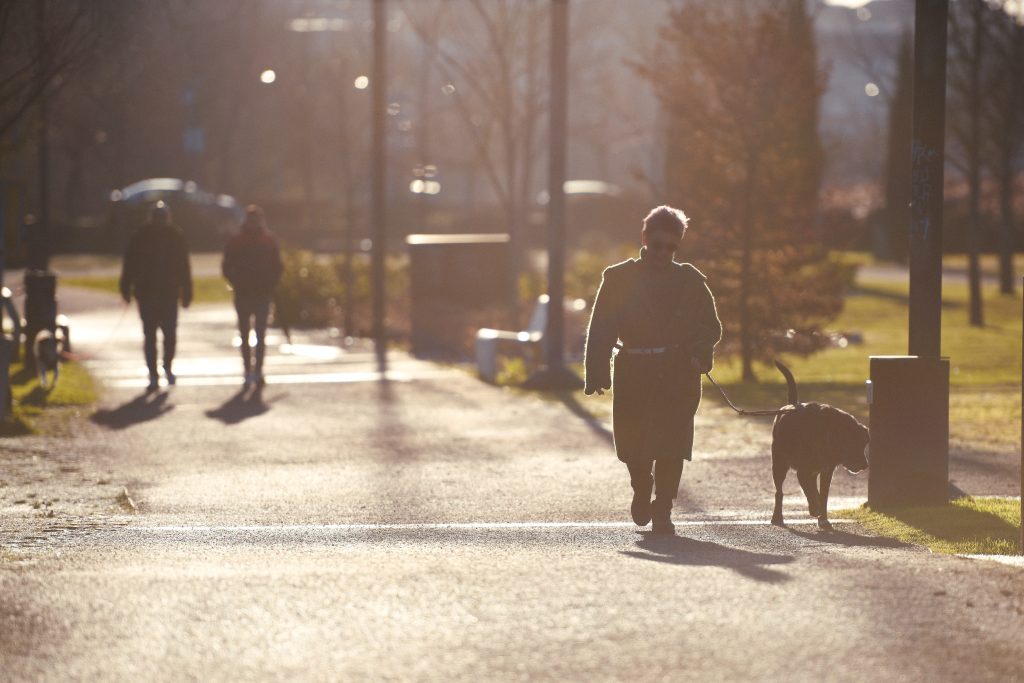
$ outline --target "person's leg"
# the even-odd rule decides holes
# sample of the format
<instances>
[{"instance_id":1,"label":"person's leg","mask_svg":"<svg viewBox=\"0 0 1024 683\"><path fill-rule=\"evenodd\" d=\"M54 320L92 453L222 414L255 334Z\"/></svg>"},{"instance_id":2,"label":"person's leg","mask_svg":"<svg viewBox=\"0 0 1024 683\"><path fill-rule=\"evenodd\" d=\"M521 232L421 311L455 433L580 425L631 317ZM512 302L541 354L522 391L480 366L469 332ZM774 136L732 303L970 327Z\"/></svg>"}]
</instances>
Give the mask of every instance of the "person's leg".
<instances>
[{"instance_id":1,"label":"person's leg","mask_svg":"<svg viewBox=\"0 0 1024 683\"><path fill-rule=\"evenodd\" d=\"M655 499L651 502L651 509L655 532L656 530L672 531L671 514L673 501L677 494L685 459L672 457L659 459L654 464Z\"/></svg>"},{"instance_id":2,"label":"person's leg","mask_svg":"<svg viewBox=\"0 0 1024 683\"><path fill-rule=\"evenodd\" d=\"M238 321L238 326L241 343L240 348L243 361L245 384L247 386L252 382L252 371L251 348L249 343L251 310L246 300L236 295L235 300L235 305Z\"/></svg>"},{"instance_id":3,"label":"person's leg","mask_svg":"<svg viewBox=\"0 0 1024 683\"><path fill-rule=\"evenodd\" d=\"M652 473L653 462L649 460L640 460L626 463L630 476L630 481L633 492L633 497L631 505L631 515L634 522L639 526L645 526L651 521L651 496L654 480Z\"/></svg>"},{"instance_id":4,"label":"person's leg","mask_svg":"<svg viewBox=\"0 0 1024 683\"><path fill-rule=\"evenodd\" d=\"M671 520L671 511L674 499L677 495L683 467L686 457L691 455L692 451L694 423L694 414L689 414L685 419L681 435L683 442L679 451L668 457L658 459L654 465L655 499L652 503L652 516L654 523L653 531L670 533L675 530Z\"/></svg>"},{"instance_id":5,"label":"person's leg","mask_svg":"<svg viewBox=\"0 0 1024 683\"><path fill-rule=\"evenodd\" d=\"M143 350L149 378L149 389L156 389L158 384L156 336L159 322L159 317L152 302L146 302L139 300L138 307L143 328L144 338Z\"/></svg>"},{"instance_id":6,"label":"person's leg","mask_svg":"<svg viewBox=\"0 0 1024 683\"><path fill-rule=\"evenodd\" d=\"M176 352L176 331L178 311L177 299L164 304L160 324L163 336L163 366L168 384L175 384L176 378L172 370L173 362Z\"/></svg>"},{"instance_id":7,"label":"person's leg","mask_svg":"<svg viewBox=\"0 0 1024 683\"><path fill-rule=\"evenodd\" d=\"M254 321L253 325L256 337L255 360L255 366L254 370L255 378L259 385L263 385L265 382L263 372L263 368L265 353L265 338L269 313L270 303L269 299L254 302L253 311L253 315Z\"/></svg>"}]
</instances>

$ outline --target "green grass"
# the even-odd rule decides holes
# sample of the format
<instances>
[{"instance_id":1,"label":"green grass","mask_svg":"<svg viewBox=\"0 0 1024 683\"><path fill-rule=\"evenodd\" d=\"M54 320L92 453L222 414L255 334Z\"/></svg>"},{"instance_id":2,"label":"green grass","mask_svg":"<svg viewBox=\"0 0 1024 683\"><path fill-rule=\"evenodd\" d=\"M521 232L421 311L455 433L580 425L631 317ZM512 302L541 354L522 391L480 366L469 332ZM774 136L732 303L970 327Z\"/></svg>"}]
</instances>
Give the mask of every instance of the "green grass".
<instances>
[{"instance_id":1,"label":"green grass","mask_svg":"<svg viewBox=\"0 0 1024 683\"><path fill-rule=\"evenodd\" d=\"M967 284L948 284L943 289L942 354L950 358L950 442L995 450L1016 450L1019 446L1021 415L1021 294L1002 296L995 285L983 286L986 325L981 328L970 327L967 318ZM869 357L873 355L902 355L907 353L907 325L908 307L906 283L871 281L861 277L845 303L844 311L828 329L862 333L865 343L844 348L831 348L805 358L782 353L780 359L792 369L800 387L800 398L836 404L865 419L869 415L864 381L870 376ZM739 358L730 358L718 363L713 374L735 403L744 407L773 407L785 401L785 381L773 366L757 363L755 370L761 383L741 383ZM715 400L720 400L713 388L705 394Z\"/></svg>"},{"instance_id":2,"label":"green grass","mask_svg":"<svg viewBox=\"0 0 1024 683\"><path fill-rule=\"evenodd\" d=\"M95 386L91 378L81 365L73 360L62 363L60 377L54 388L50 390L40 387L37 374L31 372L20 362L11 364L10 375L13 403L12 413L0 425L0 436L16 436L37 432L37 424L48 408L69 408L92 405L97 397Z\"/></svg>"},{"instance_id":3,"label":"green grass","mask_svg":"<svg viewBox=\"0 0 1024 683\"><path fill-rule=\"evenodd\" d=\"M951 378L950 413L950 438L952 447L992 452L1015 452L1020 446L1021 404L1021 358L1022 300L1020 291L1014 296L1001 295L996 284L982 286L986 326L977 329L968 325L968 287L963 283L946 285L943 290L942 327L942 353L950 358ZM906 355L908 334L908 284L859 275L839 317L827 326L829 330L861 333L865 342L845 348L831 348L807 357L781 353L780 359L792 369L797 380L802 400L826 402L842 407L866 422L868 418L865 383L869 376L869 355ZM751 409L777 407L786 401L785 380L772 364L755 363L759 383L742 383L740 359L720 357L712 374L738 406ZM610 416L610 395L603 398L588 398L584 405L598 417ZM724 404L718 392L705 381L704 399Z\"/></svg>"},{"instance_id":4,"label":"green grass","mask_svg":"<svg viewBox=\"0 0 1024 683\"><path fill-rule=\"evenodd\" d=\"M198 303L219 303L231 301L232 295L224 278L220 276L201 276L193 278L193 302ZM119 294L119 277L112 276L78 276L62 277L60 283L64 286L80 287L107 292L113 294Z\"/></svg>"},{"instance_id":5,"label":"green grass","mask_svg":"<svg viewBox=\"0 0 1024 683\"><path fill-rule=\"evenodd\" d=\"M967 497L952 501L949 505L896 508L876 511L864 506L855 509L834 511L831 516L855 520L871 532L907 543L925 546L937 553L954 554L1015 554L1019 552L1021 504L1019 500L1000 498L975 498Z\"/></svg>"}]
</instances>

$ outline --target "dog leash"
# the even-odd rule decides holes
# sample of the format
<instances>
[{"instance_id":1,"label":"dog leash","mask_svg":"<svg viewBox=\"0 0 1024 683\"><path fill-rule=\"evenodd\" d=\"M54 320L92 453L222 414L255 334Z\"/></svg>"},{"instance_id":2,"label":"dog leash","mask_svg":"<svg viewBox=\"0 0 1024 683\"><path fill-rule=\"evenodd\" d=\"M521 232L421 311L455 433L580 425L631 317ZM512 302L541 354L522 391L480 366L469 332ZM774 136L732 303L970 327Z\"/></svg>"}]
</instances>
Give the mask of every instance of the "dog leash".
<instances>
[{"instance_id":1,"label":"dog leash","mask_svg":"<svg viewBox=\"0 0 1024 683\"><path fill-rule=\"evenodd\" d=\"M723 389L711 376L710 371L703 373L718 391L731 409L741 415L748 416L762 416L777 415L782 413L785 409L771 410L748 410L742 409L733 404Z\"/></svg>"},{"instance_id":2,"label":"dog leash","mask_svg":"<svg viewBox=\"0 0 1024 683\"><path fill-rule=\"evenodd\" d=\"M103 347L107 346L113 339L132 304L127 303L122 306L122 310L106 339L99 345Z\"/></svg>"}]
</instances>

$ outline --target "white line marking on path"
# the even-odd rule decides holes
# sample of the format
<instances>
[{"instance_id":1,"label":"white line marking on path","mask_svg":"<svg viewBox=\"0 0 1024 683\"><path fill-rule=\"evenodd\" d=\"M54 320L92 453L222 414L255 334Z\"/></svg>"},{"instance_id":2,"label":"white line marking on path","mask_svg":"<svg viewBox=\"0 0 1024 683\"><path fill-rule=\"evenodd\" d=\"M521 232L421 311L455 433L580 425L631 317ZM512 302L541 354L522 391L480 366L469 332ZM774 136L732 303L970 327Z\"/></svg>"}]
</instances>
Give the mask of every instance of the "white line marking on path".
<instances>
[{"instance_id":1,"label":"white line marking on path","mask_svg":"<svg viewBox=\"0 0 1024 683\"><path fill-rule=\"evenodd\" d=\"M202 533L227 532L355 531L392 530L508 530L531 529L612 528L639 528L631 522L488 522L466 523L387 523L287 525L234 525L188 526L180 525L138 526L127 527L136 531L167 532L174 533L185 532ZM771 526L768 520L710 520L675 520L675 527L720 526ZM787 521L787 526L803 526L817 524L816 519ZM853 523L848 520L832 520L833 524Z\"/></svg>"},{"instance_id":2,"label":"white line marking on path","mask_svg":"<svg viewBox=\"0 0 1024 683\"><path fill-rule=\"evenodd\" d=\"M977 560L985 560L1002 564L1024 568L1024 556L1016 555L994 555L972 554L961 554L960 557Z\"/></svg>"},{"instance_id":3,"label":"white line marking on path","mask_svg":"<svg viewBox=\"0 0 1024 683\"><path fill-rule=\"evenodd\" d=\"M378 372L354 372L306 373L267 375L266 381L268 385L307 384L332 384L377 382L383 379L395 382L410 382L414 380L439 378L452 375L450 370L431 371L400 372L388 372L384 375ZM240 380L236 374L225 376L177 377L177 386L221 386L240 385ZM149 381L144 378L109 380L103 382L108 386L116 388L145 388Z\"/></svg>"}]
</instances>

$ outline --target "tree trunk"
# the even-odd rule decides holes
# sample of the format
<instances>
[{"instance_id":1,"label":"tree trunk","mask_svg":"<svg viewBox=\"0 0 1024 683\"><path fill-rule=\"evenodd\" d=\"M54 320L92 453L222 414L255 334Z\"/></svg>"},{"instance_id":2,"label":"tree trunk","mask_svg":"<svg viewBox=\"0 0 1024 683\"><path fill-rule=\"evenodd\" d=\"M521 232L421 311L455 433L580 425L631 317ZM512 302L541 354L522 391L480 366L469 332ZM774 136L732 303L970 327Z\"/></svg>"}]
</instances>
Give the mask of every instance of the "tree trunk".
<instances>
[{"instance_id":1,"label":"tree trunk","mask_svg":"<svg viewBox=\"0 0 1024 683\"><path fill-rule=\"evenodd\" d=\"M753 369L754 341L751 329L750 312L750 302L752 278L753 245L752 198L756 183L758 160L756 153L748 159L745 185L739 218L742 238L741 245L741 275L739 304L742 369L742 381L747 382L756 382L757 378Z\"/></svg>"},{"instance_id":2,"label":"tree trunk","mask_svg":"<svg viewBox=\"0 0 1024 683\"><path fill-rule=\"evenodd\" d=\"M1015 280L1013 258L1016 239L1013 212L1013 192L1014 176L1011 158L1006 158L1003 166L1000 179L1000 212L1001 216L1000 233L1000 293L1011 295L1015 293Z\"/></svg>"},{"instance_id":3,"label":"tree trunk","mask_svg":"<svg viewBox=\"0 0 1024 683\"><path fill-rule=\"evenodd\" d=\"M81 195L81 184L83 176L83 153L82 148L75 146L68 155L69 166L65 189L64 204L65 221L72 222L77 218L79 208L79 199Z\"/></svg>"},{"instance_id":4,"label":"tree trunk","mask_svg":"<svg viewBox=\"0 0 1024 683\"><path fill-rule=\"evenodd\" d=\"M985 7L981 2L975 2L973 16L973 50L970 75L970 103L969 122L970 128L968 145L969 219L967 240L968 244L969 277L969 321L971 326L980 327L984 325L981 292L980 269L979 265L980 223L981 139L980 133L981 105L981 94L980 89L983 40L983 26Z\"/></svg>"}]
</instances>

